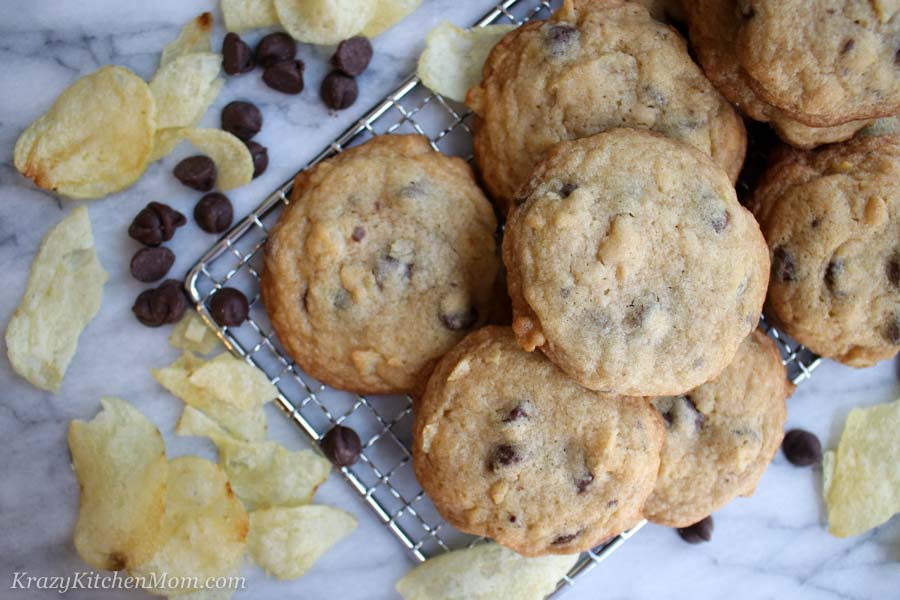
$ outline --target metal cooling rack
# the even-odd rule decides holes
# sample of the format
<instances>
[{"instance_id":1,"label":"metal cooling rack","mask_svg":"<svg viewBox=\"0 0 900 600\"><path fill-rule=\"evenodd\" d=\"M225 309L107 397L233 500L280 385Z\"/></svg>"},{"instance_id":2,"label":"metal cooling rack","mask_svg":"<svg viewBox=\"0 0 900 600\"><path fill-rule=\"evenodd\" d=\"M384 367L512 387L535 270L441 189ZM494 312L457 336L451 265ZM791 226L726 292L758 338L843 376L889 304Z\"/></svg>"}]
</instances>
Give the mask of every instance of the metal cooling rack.
<instances>
[{"instance_id":1,"label":"metal cooling rack","mask_svg":"<svg viewBox=\"0 0 900 600\"><path fill-rule=\"evenodd\" d=\"M202 319L215 330L228 349L263 370L279 390L278 405L316 444L335 423L352 427L363 441L363 452L357 464L341 469L342 475L419 562L442 552L479 542L477 538L457 531L445 524L414 477L410 449L412 419L412 401L406 396L360 396L331 389L302 372L280 346L259 298L259 277L264 243L293 189L293 177L273 192L204 255L186 276L186 287ZM381 134L416 133L426 136L436 150L471 159L470 115L465 107L426 90L414 74L300 170L308 168L324 159ZM212 319L206 304L212 293L225 285L242 290L250 300L250 315L245 325L238 328L220 328ZM535 18L546 18L561 4L561 0L505 0L483 17L476 25L482 26L494 23L520 23ZM763 323L770 336L779 344L791 380L796 383L808 378L820 360L806 349ZM582 554L575 566L560 582L554 596L607 557L644 525L644 521L601 546Z\"/></svg>"}]
</instances>

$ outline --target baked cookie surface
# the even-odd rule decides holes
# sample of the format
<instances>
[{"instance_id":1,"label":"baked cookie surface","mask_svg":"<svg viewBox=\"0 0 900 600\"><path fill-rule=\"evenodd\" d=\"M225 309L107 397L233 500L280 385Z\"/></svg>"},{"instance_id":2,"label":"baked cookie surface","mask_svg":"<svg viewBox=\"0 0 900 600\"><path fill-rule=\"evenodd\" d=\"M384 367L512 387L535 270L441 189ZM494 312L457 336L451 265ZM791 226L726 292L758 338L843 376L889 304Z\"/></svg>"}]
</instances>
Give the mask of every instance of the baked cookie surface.
<instances>
[{"instance_id":1,"label":"baked cookie surface","mask_svg":"<svg viewBox=\"0 0 900 600\"><path fill-rule=\"evenodd\" d=\"M496 220L491 205L477 186L469 166L463 160L436 153L423 136L379 136L325 161L297 176L293 196L268 240L261 282L262 295L269 317L283 346L308 374L333 387L363 393L413 393L425 380L435 360L486 319L493 308L499 262L495 238Z\"/></svg>"},{"instance_id":2,"label":"baked cookie surface","mask_svg":"<svg viewBox=\"0 0 900 600\"><path fill-rule=\"evenodd\" d=\"M467 103L475 112L474 155L490 195L505 215L519 186L523 184L545 151L559 141L589 136L612 128L625 126L654 130L687 143L708 154L735 180L743 161L746 143L742 120L689 57L685 42L674 29L653 19L639 4L611 1L577 2L560 10L551 21L532 21L507 34L491 53L484 66L482 82L468 92Z\"/></svg>"},{"instance_id":3,"label":"baked cookie surface","mask_svg":"<svg viewBox=\"0 0 900 600\"><path fill-rule=\"evenodd\" d=\"M631 129L615 129L592 137L558 144L548 153L521 194L521 203L510 212L502 248L514 313L513 328L526 351L538 348L572 377L588 388L635 396L673 395L683 393L715 377L730 361L740 343L758 323L770 267L766 244L752 215L738 203L728 177L709 158L689 146L654 133Z\"/></svg>"},{"instance_id":4,"label":"baked cookie surface","mask_svg":"<svg viewBox=\"0 0 900 600\"><path fill-rule=\"evenodd\" d=\"M750 201L771 250L772 272L766 308L789 335L819 354L860 368L895 355L900 349L900 136L896 135L866 137L808 152L781 147L764 173Z\"/></svg>"},{"instance_id":5,"label":"baked cookie surface","mask_svg":"<svg viewBox=\"0 0 900 600\"><path fill-rule=\"evenodd\" d=\"M663 433L662 419L644 399L601 394L579 386L539 353L528 353L520 349L510 328L491 326L471 334L440 360L416 409L412 455L417 478L445 520L465 532L488 536L524 555L567 554L591 548L641 520L641 507L655 484Z\"/></svg>"},{"instance_id":6,"label":"baked cookie surface","mask_svg":"<svg viewBox=\"0 0 900 600\"><path fill-rule=\"evenodd\" d=\"M744 340L730 365L715 379L681 396L655 398L653 404L663 417L666 428L659 474L654 491L645 506L645 516L651 521L673 527L686 527L701 520L740 495L750 496L781 443L786 415L785 400L794 388L788 381L777 345L758 329Z\"/></svg>"}]
</instances>

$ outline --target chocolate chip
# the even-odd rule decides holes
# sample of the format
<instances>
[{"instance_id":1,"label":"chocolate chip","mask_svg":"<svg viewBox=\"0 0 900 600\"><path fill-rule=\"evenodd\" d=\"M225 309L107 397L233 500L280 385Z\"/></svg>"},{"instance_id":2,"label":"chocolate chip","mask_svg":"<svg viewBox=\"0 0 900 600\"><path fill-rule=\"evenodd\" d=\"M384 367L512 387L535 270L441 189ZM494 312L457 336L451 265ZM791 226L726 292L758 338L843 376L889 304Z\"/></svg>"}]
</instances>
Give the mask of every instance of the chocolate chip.
<instances>
[{"instance_id":1,"label":"chocolate chip","mask_svg":"<svg viewBox=\"0 0 900 600\"><path fill-rule=\"evenodd\" d=\"M332 63L336 69L349 76L354 77L359 75L365 71L369 64L373 54L373 50L370 41L365 36L356 36L340 42L331 60Z\"/></svg>"},{"instance_id":2,"label":"chocolate chip","mask_svg":"<svg viewBox=\"0 0 900 600\"><path fill-rule=\"evenodd\" d=\"M135 253L130 263L130 270L133 277L139 281L147 283L157 281L163 278L171 268L175 260L175 256L173 252L167 248L163 247L157 247L153 248L142 248Z\"/></svg>"},{"instance_id":3,"label":"chocolate chip","mask_svg":"<svg viewBox=\"0 0 900 600\"><path fill-rule=\"evenodd\" d=\"M677 533L683 540L691 544L697 544L710 541L714 527L712 517L709 516L694 524L684 528L678 528Z\"/></svg>"},{"instance_id":4,"label":"chocolate chip","mask_svg":"<svg viewBox=\"0 0 900 600\"><path fill-rule=\"evenodd\" d=\"M212 317L220 326L235 327L240 325L248 318L249 308L249 304L245 295L237 289L229 287L225 287L218 290L214 293L209 301L209 309Z\"/></svg>"},{"instance_id":5,"label":"chocolate chip","mask_svg":"<svg viewBox=\"0 0 900 600\"><path fill-rule=\"evenodd\" d=\"M503 422L506 423L513 422L525 418L529 418L530 415L520 406L522 405L518 405L510 410L508 414L503 418Z\"/></svg>"},{"instance_id":6,"label":"chocolate chip","mask_svg":"<svg viewBox=\"0 0 900 600\"><path fill-rule=\"evenodd\" d=\"M811 228L816 229L818 228L821 223L821 219L818 217L814 217L810 223Z\"/></svg>"},{"instance_id":7,"label":"chocolate chip","mask_svg":"<svg viewBox=\"0 0 900 600\"><path fill-rule=\"evenodd\" d=\"M157 246L173 237L176 229L187 223L184 215L165 204L156 202L151 202L136 215L128 229L128 235L139 242L149 246Z\"/></svg>"},{"instance_id":8,"label":"chocolate chip","mask_svg":"<svg viewBox=\"0 0 900 600\"><path fill-rule=\"evenodd\" d=\"M257 45L256 50L256 62L265 68L269 67L279 62L293 59L296 55L296 41L289 35L282 32L276 32L264 36Z\"/></svg>"},{"instance_id":9,"label":"chocolate chip","mask_svg":"<svg viewBox=\"0 0 900 600\"><path fill-rule=\"evenodd\" d=\"M508 519L510 523L514 523L518 520L517 519L516 515L511 515L513 514L509 515Z\"/></svg>"},{"instance_id":10,"label":"chocolate chip","mask_svg":"<svg viewBox=\"0 0 900 600\"><path fill-rule=\"evenodd\" d=\"M327 107L335 110L339 110L347 108L355 102L358 96L358 87L355 79L337 71L333 71L326 76L323 81L320 90L320 94L321 98Z\"/></svg>"},{"instance_id":11,"label":"chocolate chip","mask_svg":"<svg viewBox=\"0 0 900 600\"><path fill-rule=\"evenodd\" d=\"M351 297L350 293L342 287L335 292L332 301L334 308L341 310L346 309L350 305Z\"/></svg>"},{"instance_id":12,"label":"chocolate chip","mask_svg":"<svg viewBox=\"0 0 900 600\"><path fill-rule=\"evenodd\" d=\"M830 293L834 295L841 295L839 287L839 281L844 265L843 260L839 259L834 259L827 264L824 279L825 284Z\"/></svg>"},{"instance_id":13,"label":"chocolate chip","mask_svg":"<svg viewBox=\"0 0 900 600\"><path fill-rule=\"evenodd\" d=\"M194 218L200 228L205 231L211 233L221 233L231 226L233 218L233 209L230 200L223 194L216 192L206 194L202 197L195 207L194 212Z\"/></svg>"},{"instance_id":14,"label":"chocolate chip","mask_svg":"<svg viewBox=\"0 0 900 600\"><path fill-rule=\"evenodd\" d=\"M822 459L822 448L819 440L813 433L800 429L794 429L787 432L784 437L782 445L782 449L788 461L792 464L798 466L807 466L819 464Z\"/></svg>"},{"instance_id":15,"label":"chocolate chip","mask_svg":"<svg viewBox=\"0 0 900 600\"><path fill-rule=\"evenodd\" d=\"M176 322L181 319L187 307L187 301L180 281L169 279L156 288L146 290L138 296L132 308L133 312L138 320L143 324L150 327L155 327Z\"/></svg>"},{"instance_id":16,"label":"chocolate chip","mask_svg":"<svg viewBox=\"0 0 900 600\"><path fill-rule=\"evenodd\" d=\"M900 287L900 250L896 250L890 259L887 261L886 268L886 272L889 283L894 287Z\"/></svg>"},{"instance_id":17,"label":"chocolate chip","mask_svg":"<svg viewBox=\"0 0 900 600\"><path fill-rule=\"evenodd\" d=\"M551 542L552 545L561 545L569 543L575 539L581 532L576 532L576 533L560 535Z\"/></svg>"},{"instance_id":18,"label":"chocolate chip","mask_svg":"<svg viewBox=\"0 0 900 600\"><path fill-rule=\"evenodd\" d=\"M377 259L374 271L375 280L378 287L382 290L389 281L394 280L404 282L409 280L411 275L412 266L393 257L385 254Z\"/></svg>"},{"instance_id":19,"label":"chocolate chip","mask_svg":"<svg viewBox=\"0 0 900 600\"><path fill-rule=\"evenodd\" d=\"M564 23L559 23L550 26L546 31L546 42L549 49L552 54L560 54L579 37L579 30L572 26Z\"/></svg>"},{"instance_id":20,"label":"chocolate chip","mask_svg":"<svg viewBox=\"0 0 900 600\"><path fill-rule=\"evenodd\" d=\"M449 313L441 313L440 318L445 327L452 331L458 331L471 328L477 322L478 318L478 312L475 307L471 307L466 310Z\"/></svg>"},{"instance_id":21,"label":"chocolate chip","mask_svg":"<svg viewBox=\"0 0 900 600\"><path fill-rule=\"evenodd\" d=\"M179 162L174 169L174 176L183 184L199 191L208 191L212 189L215 183L217 174L215 164L209 157L199 155L186 158Z\"/></svg>"},{"instance_id":22,"label":"chocolate chip","mask_svg":"<svg viewBox=\"0 0 900 600\"><path fill-rule=\"evenodd\" d=\"M728 226L730 222L730 214L726 209L723 214L716 217L711 221L711 225L713 229L716 233L722 233Z\"/></svg>"},{"instance_id":23,"label":"chocolate chip","mask_svg":"<svg viewBox=\"0 0 900 600\"><path fill-rule=\"evenodd\" d=\"M900 345L900 316L895 316L889 320L884 329L884 336L891 345Z\"/></svg>"},{"instance_id":24,"label":"chocolate chip","mask_svg":"<svg viewBox=\"0 0 900 600\"><path fill-rule=\"evenodd\" d=\"M366 229L361 226L356 226L353 230L351 237L352 240L358 242L364 239L366 235Z\"/></svg>"},{"instance_id":25,"label":"chocolate chip","mask_svg":"<svg viewBox=\"0 0 900 600\"><path fill-rule=\"evenodd\" d=\"M221 128L226 131L245 141L249 140L259 132L262 126L263 120L261 112L254 104L244 101L232 101L223 108L221 114Z\"/></svg>"},{"instance_id":26,"label":"chocolate chip","mask_svg":"<svg viewBox=\"0 0 900 600\"><path fill-rule=\"evenodd\" d=\"M686 395L667 398L659 398L656 402L659 404L658 409L664 420L666 428L670 428L685 412L690 418L695 431L699 431L705 422L705 416L697 408L690 396Z\"/></svg>"},{"instance_id":27,"label":"chocolate chip","mask_svg":"<svg viewBox=\"0 0 900 600\"><path fill-rule=\"evenodd\" d=\"M339 425L335 425L326 433L321 442L321 449L329 460L334 464L340 467L345 467L354 464L358 459L362 449L361 441L358 435L353 429Z\"/></svg>"},{"instance_id":28,"label":"chocolate chip","mask_svg":"<svg viewBox=\"0 0 900 600\"><path fill-rule=\"evenodd\" d=\"M250 152L253 162L254 167L253 178L256 178L266 171L269 162L267 148L254 141L251 140L244 142Z\"/></svg>"},{"instance_id":29,"label":"chocolate chip","mask_svg":"<svg viewBox=\"0 0 900 600\"><path fill-rule=\"evenodd\" d=\"M793 257L781 245L773 250L772 265L772 274L774 278L782 282L792 282L796 281L796 269Z\"/></svg>"},{"instance_id":30,"label":"chocolate chip","mask_svg":"<svg viewBox=\"0 0 900 600\"><path fill-rule=\"evenodd\" d=\"M304 72L304 63L299 60L283 60L265 68L262 79L271 88L284 93L291 94L299 94L304 88L303 76Z\"/></svg>"},{"instance_id":31,"label":"chocolate chip","mask_svg":"<svg viewBox=\"0 0 900 600\"><path fill-rule=\"evenodd\" d=\"M566 183L561 187L560 194L562 198L567 198L579 187L573 183Z\"/></svg>"},{"instance_id":32,"label":"chocolate chip","mask_svg":"<svg viewBox=\"0 0 900 600\"><path fill-rule=\"evenodd\" d=\"M845 54L851 51L855 46L855 40L851 38L846 41L840 50L840 54Z\"/></svg>"},{"instance_id":33,"label":"chocolate chip","mask_svg":"<svg viewBox=\"0 0 900 600\"><path fill-rule=\"evenodd\" d=\"M589 473L584 476L580 478L576 479L575 484L578 494L583 494L593 481L594 477L592 473Z\"/></svg>"},{"instance_id":34,"label":"chocolate chip","mask_svg":"<svg viewBox=\"0 0 900 600\"><path fill-rule=\"evenodd\" d=\"M618 500L614 499L607 502L607 508L615 508L617 505L618 507Z\"/></svg>"},{"instance_id":35,"label":"chocolate chip","mask_svg":"<svg viewBox=\"0 0 900 600\"><path fill-rule=\"evenodd\" d=\"M492 470L497 470L501 467L520 462L521 458L517 453L513 447L507 444L501 444L494 449L490 458L489 465Z\"/></svg>"},{"instance_id":36,"label":"chocolate chip","mask_svg":"<svg viewBox=\"0 0 900 600\"><path fill-rule=\"evenodd\" d=\"M241 74L251 71L255 66L255 62L251 51L249 47L236 33L231 32L225 35L222 48L223 62L223 68L226 74L231 75Z\"/></svg>"}]
</instances>

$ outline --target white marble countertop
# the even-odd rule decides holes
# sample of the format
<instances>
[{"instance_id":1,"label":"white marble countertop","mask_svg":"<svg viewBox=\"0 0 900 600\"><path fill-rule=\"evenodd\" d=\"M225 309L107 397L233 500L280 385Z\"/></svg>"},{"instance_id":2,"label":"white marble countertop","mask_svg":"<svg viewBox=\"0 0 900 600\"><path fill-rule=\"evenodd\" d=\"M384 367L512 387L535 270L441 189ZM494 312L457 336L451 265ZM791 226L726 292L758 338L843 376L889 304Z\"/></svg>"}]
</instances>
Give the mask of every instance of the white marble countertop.
<instances>
[{"instance_id":1,"label":"white marble countertop","mask_svg":"<svg viewBox=\"0 0 900 600\"><path fill-rule=\"evenodd\" d=\"M134 403L162 429L170 455L196 453L213 458L212 447L197 438L177 438L172 433L181 404L153 382L148 368L167 364L179 354L165 343L168 331L143 328L134 320L129 307L143 286L130 277L127 265L135 246L125 233L132 216L150 200L164 201L189 214L197 195L179 184L171 175L175 156L153 165L135 187L89 206L101 261L110 274L100 314L85 331L59 394L41 393L13 374L4 355L0 360L0 478L0 598L57 598L56 591L9 591L15 570L35 575L64 575L87 569L73 550L72 531L77 512L78 486L71 470L65 436L69 419L93 417L103 395L117 395ZM752 499L739 499L716 515L714 540L702 546L687 546L672 530L650 525L565 594L564 598L762 598L821 599L900 598L900 518L856 539L840 540L824 532L819 470L792 468L779 452ZM31 260L44 233L75 205L33 188L12 166L13 145L22 128L49 107L56 95L78 77L108 63L122 64L147 78L154 73L160 50L189 18L205 10L217 10L212 0L133 2L117 0L5 0L0 3L0 267L0 323L4 327L21 298ZM266 124L257 139L269 148L270 167L264 176L230 195L241 216L412 70L425 31L444 18L465 26L491 6L491 0L427 0L419 12L376 40L373 65L361 78L361 96L354 108L330 116L316 94L330 50L301 47L300 56L307 62L307 89L298 97L282 95L261 85L258 73L230 79L203 123L216 126L220 107L234 98L250 99L262 108ZM330 552L302 579L283 583L265 577L256 567L245 566L248 588L236 598L397 598L393 583L414 564L402 547L344 482L334 475L317 495L317 501L342 507L358 516L359 526L353 535ZM900 393L893 361L865 370L854 370L827 361L790 399L788 425L808 428L833 448L850 407L891 401ZM178 256L173 275L185 272L214 239L195 230L177 236L170 245ZM271 406L269 436L294 449L307 445L300 433ZM140 592L68 592L68 598L135 598ZM213 41L219 47L221 30Z\"/></svg>"}]
</instances>

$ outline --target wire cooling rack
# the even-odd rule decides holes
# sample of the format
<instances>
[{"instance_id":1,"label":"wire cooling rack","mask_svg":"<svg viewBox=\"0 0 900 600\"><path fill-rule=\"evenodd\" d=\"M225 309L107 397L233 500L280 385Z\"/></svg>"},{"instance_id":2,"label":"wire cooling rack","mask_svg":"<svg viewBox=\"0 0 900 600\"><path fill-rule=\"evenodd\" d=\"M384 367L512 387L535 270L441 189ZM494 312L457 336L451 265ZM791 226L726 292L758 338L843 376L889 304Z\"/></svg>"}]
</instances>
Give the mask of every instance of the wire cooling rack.
<instances>
[{"instance_id":1,"label":"wire cooling rack","mask_svg":"<svg viewBox=\"0 0 900 600\"><path fill-rule=\"evenodd\" d=\"M476 538L457 531L445 524L414 478L410 447L413 415L411 399L404 396L360 396L331 389L302 372L280 346L260 301L259 278L264 244L283 207L288 203L294 182L292 177L266 198L261 205L240 222L200 259L186 277L186 287L201 316L218 334L229 350L263 370L279 390L278 405L316 444L335 423L353 428L363 441L363 452L358 463L340 470L344 477L419 562L442 552L478 542ZM471 159L470 114L461 106L425 89L413 75L313 159L305 168L379 134L416 133L426 136L436 150ZM221 328L212 320L206 303L214 291L226 286L242 290L250 300L250 317L240 328ZM505 0L476 23L477 27L495 23L521 23L532 18L546 18L561 4L561 0ZM790 379L796 383L808 378L820 359L763 322L768 334L779 344ZM554 595L606 558L646 523L642 522L596 549L583 553L574 567L560 582Z\"/></svg>"}]
</instances>

